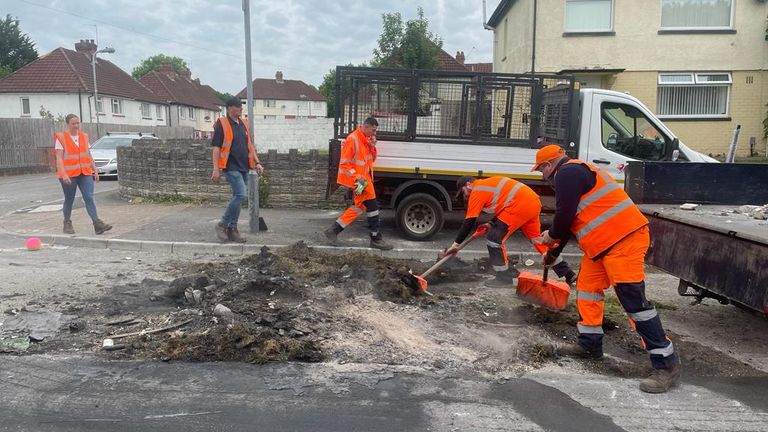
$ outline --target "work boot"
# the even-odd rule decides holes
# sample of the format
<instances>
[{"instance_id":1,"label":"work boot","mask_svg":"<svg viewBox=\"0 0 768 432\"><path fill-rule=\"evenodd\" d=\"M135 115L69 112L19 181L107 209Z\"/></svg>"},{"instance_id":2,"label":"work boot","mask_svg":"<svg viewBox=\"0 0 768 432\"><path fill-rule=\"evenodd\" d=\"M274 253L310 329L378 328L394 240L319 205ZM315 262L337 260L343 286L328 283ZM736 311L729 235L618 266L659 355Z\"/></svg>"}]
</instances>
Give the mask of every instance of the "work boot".
<instances>
[{"instance_id":1,"label":"work boot","mask_svg":"<svg viewBox=\"0 0 768 432\"><path fill-rule=\"evenodd\" d=\"M71 220L65 219L63 225L63 233L66 234L75 234L74 228Z\"/></svg>"},{"instance_id":2,"label":"work boot","mask_svg":"<svg viewBox=\"0 0 768 432\"><path fill-rule=\"evenodd\" d=\"M216 234L219 241L223 243L223 242L227 242L229 239L228 231L228 227L222 223L220 222L216 224L215 229Z\"/></svg>"},{"instance_id":3,"label":"work boot","mask_svg":"<svg viewBox=\"0 0 768 432\"><path fill-rule=\"evenodd\" d=\"M603 351L590 351L585 348L577 343L575 344L564 344L556 346L556 355L561 356L565 356L584 359L593 360L598 360L603 358Z\"/></svg>"},{"instance_id":4,"label":"work boot","mask_svg":"<svg viewBox=\"0 0 768 432\"><path fill-rule=\"evenodd\" d=\"M504 271L496 272L496 276L493 278L485 281L484 286L490 288L513 288L515 285L515 276L510 270Z\"/></svg>"},{"instance_id":5,"label":"work boot","mask_svg":"<svg viewBox=\"0 0 768 432\"><path fill-rule=\"evenodd\" d=\"M239 231L238 231L237 227L231 227L227 229L228 240L229 240L236 243L246 243L246 239L240 235Z\"/></svg>"},{"instance_id":6,"label":"work boot","mask_svg":"<svg viewBox=\"0 0 768 432\"><path fill-rule=\"evenodd\" d=\"M681 375L681 368L680 364L677 364L672 367L667 369L655 369L649 377L642 380L639 385L640 389L641 390L648 393L663 393L668 391L671 387L675 386L679 383Z\"/></svg>"},{"instance_id":7,"label":"work boot","mask_svg":"<svg viewBox=\"0 0 768 432\"><path fill-rule=\"evenodd\" d=\"M380 233L375 236L371 236L370 243L370 247L375 249L384 250L384 251L393 249L392 245L384 241Z\"/></svg>"},{"instance_id":8,"label":"work boot","mask_svg":"<svg viewBox=\"0 0 768 432\"><path fill-rule=\"evenodd\" d=\"M338 246L338 235L337 231L334 226L332 226L324 231L323 233L330 245L334 246Z\"/></svg>"},{"instance_id":9,"label":"work boot","mask_svg":"<svg viewBox=\"0 0 768 432\"><path fill-rule=\"evenodd\" d=\"M574 271L570 271L565 275L565 279L566 283L570 286L572 286L576 283L577 279L577 275Z\"/></svg>"},{"instance_id":10,"label":"work boot","mask_svg":"<svg viewBox=\"0 0 768 432\"><path fill-rule=\"evenodd\" d=\"M112 229L112 226L106 223L99 219L98 219L93 223L95 232L98 235L103 234L103 233Z\"/></svg>"}]
</instances>

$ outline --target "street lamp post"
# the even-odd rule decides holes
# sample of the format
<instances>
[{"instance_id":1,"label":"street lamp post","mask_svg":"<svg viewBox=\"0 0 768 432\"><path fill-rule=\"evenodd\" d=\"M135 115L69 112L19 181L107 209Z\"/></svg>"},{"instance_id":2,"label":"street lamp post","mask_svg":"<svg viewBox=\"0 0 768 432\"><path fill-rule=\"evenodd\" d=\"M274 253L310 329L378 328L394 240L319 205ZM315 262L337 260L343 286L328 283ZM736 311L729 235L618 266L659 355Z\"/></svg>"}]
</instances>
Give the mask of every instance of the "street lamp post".
<instances>
[{"instance_id":1,"label":"street lamp post","mask_svg":"<svg viewBox=\"0 0 768 432\"><path fill-rule=\"evenodd\" d=\"M97 81L96 74L96 62L97 54L102 53L108 53L110 54L115 52L115 48L108 47L101 50L99 50L93 53L91 61L92 65L93 83L94 105L95 114L96 120L96 139L100 138L99 122L98 99Z\"/></svg>"}]
</instances>

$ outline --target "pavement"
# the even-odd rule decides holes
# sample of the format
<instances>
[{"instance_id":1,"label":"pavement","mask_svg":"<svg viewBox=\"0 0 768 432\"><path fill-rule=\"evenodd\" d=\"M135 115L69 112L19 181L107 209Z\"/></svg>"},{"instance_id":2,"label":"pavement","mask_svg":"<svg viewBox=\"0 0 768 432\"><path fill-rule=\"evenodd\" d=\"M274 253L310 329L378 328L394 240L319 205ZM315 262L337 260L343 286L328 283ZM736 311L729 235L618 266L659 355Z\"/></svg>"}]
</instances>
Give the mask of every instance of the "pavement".
<instances>
[{"instance_id":1,"label":"pavement","mask_svg":"<svg viewBox=\"0 0 768 432\"><path fill-rule=\"evenodd\" d=\"M325 249L342 251L358 249L385 256L401 257L434 256L451 244L463 218L463 214L455 211L447 215L443 230L430 241L418 242L406 240L396 232L393 211L382 211L382 235L396 247L393 251L381 252L369 248L366 222L363 217L346 229L340 236L340 246L328 246L322 233L342 213L336 210L296 209L261 209L260 214L267 224L268 230L256 233L249 233L248 209L244 208L240 219L240 230L248 239L245 244L219 243L213 230L224 210L224 205L199 205L184 203L151 203L138 200L130 202L119 196L116 181L102 181L96 184L96 202L100 218L113 226L112 231L96 236L78 193L72 217L76 235L62 234L62 200L54 179L47 179L47 192L33 197L38 199L15 200L16 206L11 208L11 201L0 207L0 233L14 239L10 245L22 246L24 239L34 236L51 245L134 251L138 250L176 253L184 251L235 254L256 253L262 246L279 247L303 241L310 245ZM537 259L538 255L528 241L518 231L507 241L507 249L513 260ZM460 255L469 258L479 258L487 255L485 243L481 239L469 245ZM573 258L581 254L574 246L568 246L564 256ZM0 182L0 192L6 185Z\"/></svg>"}]
</instances>

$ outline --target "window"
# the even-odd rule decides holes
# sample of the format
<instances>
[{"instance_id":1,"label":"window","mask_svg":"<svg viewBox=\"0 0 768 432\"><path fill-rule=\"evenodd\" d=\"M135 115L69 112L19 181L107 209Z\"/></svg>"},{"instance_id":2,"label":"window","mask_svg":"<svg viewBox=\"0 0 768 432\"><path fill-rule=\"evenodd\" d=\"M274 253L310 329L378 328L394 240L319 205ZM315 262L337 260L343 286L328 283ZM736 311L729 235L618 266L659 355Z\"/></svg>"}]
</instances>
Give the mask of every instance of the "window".
<instances>
[{"instance_id":1,"label":"window","mask_svg":"<svg viewBox=\"0 0 768 432\"><path fill-rule=\"evenodd\" d=\"M661 28L667 30L712 30L733 29L733 0L661 0Z\"/></svg>"},{"instance_id":2,"label":"window","mask_svg":"<svg viewBox=\"0 0 768 432\"><path fill-rule=\"evenodd\" d=\"M188 107L188 112L190 121L195 119L195 108L193 107Z\"/></svg>"},{"instance_id":3,"label":"window","mask_svg":"<svg viewBox=\"0 0 768 432\"><path fill-rule=\"evenodd\" d=\"M121 114L123 113L122 104L122 100L113 98L112 100L111 98L112 108L112 113L115 114Z\"/></svg>"},{"instance_id":4,"label":"window","mask_svg":"<svg viewBox=\"0 0 768 432\"><path fill-rule=\"evenodd\" d=\"M151 119L151 107L149 103L141 103L141 114L143 119Z\"/></svg>"},{"instance_id":5,"label":"window","mask_svg":"<svg viewBox=\"0 0 768 432\"><path fill-rule=\"evenodd\" d=\"M278 117L275 115L264 115L263 118L266 119L275 119Z\"/></svg>"},{"instance_id":6,"label":"window","mask_svg":"<svg viewBox=\"0 0 768 432\"><path fill-rule=\"evenodd\" d=\"M162 120L163 118L163 112L164 110L162 105L156 105L156 117L158 120Z\"/></svg>"},{"instance_id":7,"label":"window","mask_svg":"<svg viewBox=\"0 0 768 432\"><path fill-rule=\"evenodd\" d=\"M178 110L180 118L182 119L186 119L186 107L180 106L178 106Z\"/></svg>"},{"instance_id":8,"label":"window","mask_svg":"<svg viewBox=\"0 0 768 432\"><path fill-rule=\"evenodd\" d=\"M276 106L276 100L263 100L263 106L266 108L275 108Z\"/></svg>"},{"instance_id":9,"label":"window","mask_svg":"<svg viewBox=\"0 0 768 432\"><path fill-rule=\"evenodd\" d=\"M98 99L97 97L96 109L97 113L102 114L104 114L103 104L103 100L100 96Z\"/></svg>"},{"instance_id":10,"label":"window","mask_svg":"<svg viewBox=\"0 0 768 432\"><path fill-rule=\"evenodd\" d=\"M613 0L566 0L565 32L609 32L613 30Z\"/></svg>"},{"instance_id":11,"label":"window","mask_svg":"<svg viewBox=\"0 0 768 432\"><path fill-rule=\"evenodd\" d=\"M728 116L730 86L732 82L730 73L663 73L658 75L657 113L660 117L677 118L722 118Z\"/></svg>"},{"instance_id":12,"label":"window","mask_svg":"<svg viewBox=\"0 0 768 432\"><path fill-rule=\"evenodd\" d=\"M28 97L26 98L22 98L20 99L21 105L21 116L31 116L30 100Z\"/></svg>"},{"instance_id":13,"label":"window","mask_svg":"<svg viewBox=\"0 0 768 432\"><path fill-rule=\"evenodd\" d=\"M663 160L666 155L666 151L669 141L659 129L636 107L619 103L603 102L601 106L602 144L606 149L632 158L644 160Z\"/></svg>"}]
</instances>

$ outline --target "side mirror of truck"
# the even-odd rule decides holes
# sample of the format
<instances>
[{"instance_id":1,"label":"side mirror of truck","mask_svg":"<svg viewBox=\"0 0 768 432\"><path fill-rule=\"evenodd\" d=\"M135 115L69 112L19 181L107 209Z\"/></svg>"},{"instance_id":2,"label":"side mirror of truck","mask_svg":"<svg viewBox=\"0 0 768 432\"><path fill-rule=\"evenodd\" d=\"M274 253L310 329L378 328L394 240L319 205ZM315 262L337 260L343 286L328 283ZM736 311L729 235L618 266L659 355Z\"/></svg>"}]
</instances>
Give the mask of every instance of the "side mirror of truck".
<instances>
[{"instance_id":1,"label":"side mirror of truck","mask_svg":"<svg viewBox=\"0 0 768 432\"><path fill-rule=\"evenodd\" d=\"M679 139L675 138L672 142L667 148L667 154L666 160L677 161L680 155L680 146Z\"/></svg>"}]
</instances>

